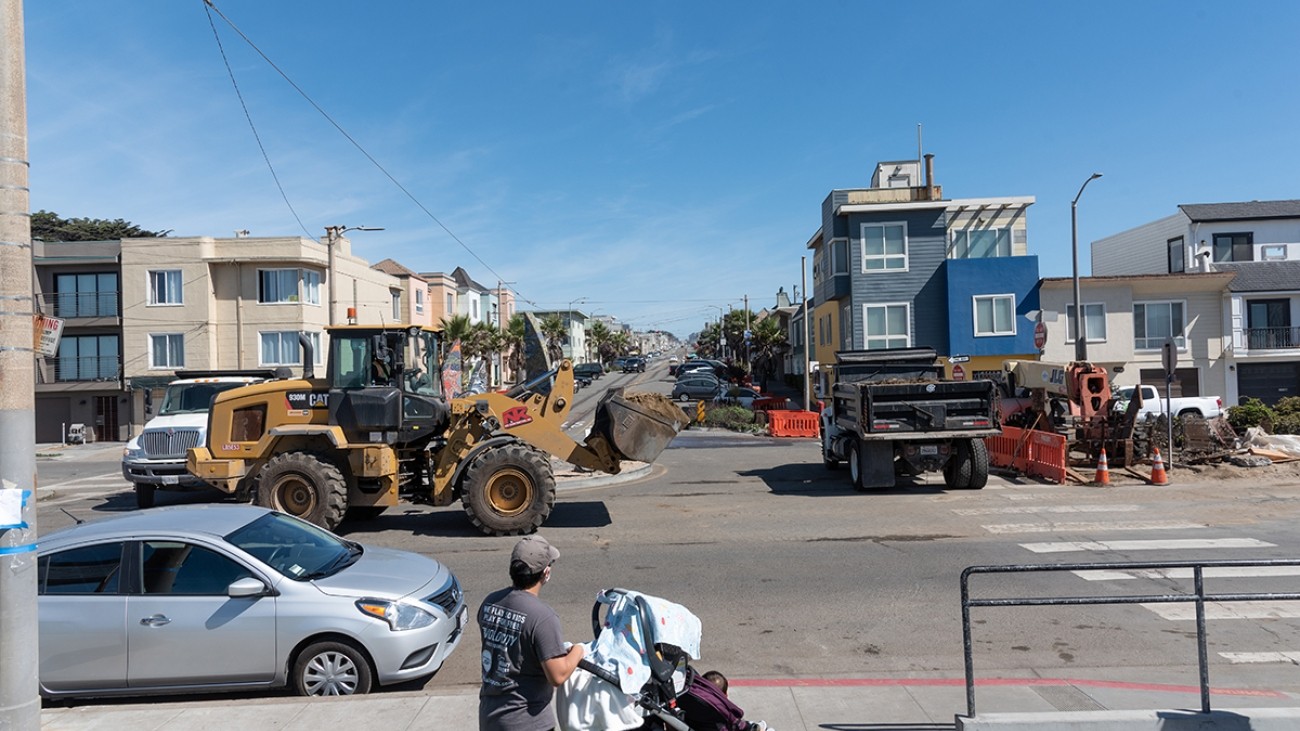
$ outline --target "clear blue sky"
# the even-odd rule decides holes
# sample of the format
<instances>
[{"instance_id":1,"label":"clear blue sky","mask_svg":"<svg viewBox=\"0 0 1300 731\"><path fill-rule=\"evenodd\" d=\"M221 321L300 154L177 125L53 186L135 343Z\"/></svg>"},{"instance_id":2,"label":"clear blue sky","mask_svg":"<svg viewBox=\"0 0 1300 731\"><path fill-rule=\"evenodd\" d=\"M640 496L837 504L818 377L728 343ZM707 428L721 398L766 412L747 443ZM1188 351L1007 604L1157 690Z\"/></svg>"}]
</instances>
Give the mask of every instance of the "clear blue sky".
<instances>
[{"instance_id":1,"label":"clear blue sky","mask_svg":"<svg viewBox=\"0 0 1300 731\"><path fill-rule=\"evenodd\" d=\"M773 305L776 289L798 285L804 245L820 224L820 204L832 188L866 187L876 162L915 157L918 122L947 197L1032 195L1028 241L1045 277L1070 275L1070 201L1090 172L1103 171L1080 202L1081 267L1088 272L1087 242L1173 213L1178 203L1300 198L1300 2L639 2L357 2L353 0L216 0L216 6L455 235L454 239L383 175L215 14L213 18L258 132L301 227L277 189L236 97L201 0L29 1L25 4L32 207L70 216L120 218L177 235L322 235L325 225L384 226L384 232L353 233L354 252L375 262L389 256L418 271L465 269L486 286L503 279L540 308L562 309L582 297L581 309L685 335L748 295L752 309Z\"/></svg>"}]
</instances>

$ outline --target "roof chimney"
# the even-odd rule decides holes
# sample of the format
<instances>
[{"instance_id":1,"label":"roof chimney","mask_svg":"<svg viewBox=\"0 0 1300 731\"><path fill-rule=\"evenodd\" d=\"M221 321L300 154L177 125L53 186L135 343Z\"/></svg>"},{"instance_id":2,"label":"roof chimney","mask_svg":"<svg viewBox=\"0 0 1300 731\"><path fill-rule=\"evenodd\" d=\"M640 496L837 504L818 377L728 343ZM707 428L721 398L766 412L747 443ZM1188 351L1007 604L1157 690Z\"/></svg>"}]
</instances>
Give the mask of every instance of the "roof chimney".
<instances>
[{"instance_id":1,"label":"roof chimney","mask_svg":"<svg viewBox=\"0 0 1300 731\"><path fill-rule=\"evenodd\" d=\"M925 180L926 194L927 200L936 200L936 193L933 181L933 164L934 154L927 152L924 156Z\"/></svg>"}]
</instances>

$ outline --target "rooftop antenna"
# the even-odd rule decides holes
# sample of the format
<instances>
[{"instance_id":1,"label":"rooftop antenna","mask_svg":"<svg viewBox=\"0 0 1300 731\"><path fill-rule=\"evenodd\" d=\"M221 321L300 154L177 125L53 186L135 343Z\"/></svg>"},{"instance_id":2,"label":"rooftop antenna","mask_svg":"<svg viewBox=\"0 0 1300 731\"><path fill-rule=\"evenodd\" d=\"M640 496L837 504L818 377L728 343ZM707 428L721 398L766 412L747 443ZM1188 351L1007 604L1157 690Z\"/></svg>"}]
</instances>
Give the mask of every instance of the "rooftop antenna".
<instances>
[{"instance_id":1,"label":"rooftop antenna","mask_svg":"<svg viewBox=\"0 0 1300 731\"><path fill-rule=\"evenodd\" d=\"M918 169L922 166L923 162L922 130L922 123L917 123L917 135L918 155L917 159L918 165Z\"/></svg>"}]
</instances>

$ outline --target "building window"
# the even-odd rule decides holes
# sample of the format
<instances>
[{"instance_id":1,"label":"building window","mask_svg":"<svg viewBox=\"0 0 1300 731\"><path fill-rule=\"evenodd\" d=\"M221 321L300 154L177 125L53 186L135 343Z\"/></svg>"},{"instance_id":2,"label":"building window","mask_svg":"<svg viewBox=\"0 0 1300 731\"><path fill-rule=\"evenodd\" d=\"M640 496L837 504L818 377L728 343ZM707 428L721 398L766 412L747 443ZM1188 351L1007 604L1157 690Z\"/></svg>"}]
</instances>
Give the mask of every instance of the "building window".
<instances>
[{"instance_id":1,"label":"building window","mask_svg":"<svg viewBox=\"0 0 1300 731\"><path fill-rule=\"evenodd\" d=\"M184 344L183 335L179 333L149 334L150 367L154 369L175 369L184 367Z\"/></svg>"},{"instance_id":2,"label":"building window","mask_svg":"<svg viewBox=\"0 0 1300 731\"><path fill-rule=\"evenodd\" d=\"M1253 233L1234 233L1214 234L1213 239L1213 258L1215 262L1244 262L1253 260Z\"/></svg>"},{"instance_id":3,"label":"building window","mask_svg":"<svg viewBox=\"0 0 1300 731\"><path fill-rule=\"evenodd\" d=\"M1085 320L1084 327L1087 342L1106 342L1106 324L1104 303L1083 303L1083 311ZM1067 342L1073 343L1076 339L1074 324L1075 320L1074 316L1075 310L1071 303L1067 308L1066 328L1067 332Z\"/></svg>"},{"instance_id":4,"label":"building window","mask_svg":"<svg viewBox=\"0 0 1300 731\"><path fill-rule=\"evenodd\" d=\"M849 266L848 241L843 239L832 240L830 255L833 265L832 273L836 275L850 274Z\"/></svg>"},{"instance_id":5,"label":"building window","mask_svg":"<svg viewBox=\"0 0 1300 731\"><path fill-rule=\"evenodd\" d=\"M454 314L455 308L454 295L450 293L446 295L446 310L445 314L450 315Z\"/></svg>"},{"instance_id":6,"label":"building window","mask_svg":"<svg viewBox=\"0 0 1300 731\"><path fill-rule=\"evenodd\" d=\"M62 318L91 317L110 317L118 315L118 275L114 273L94 273L90 274L57 274L55 280L54 316Z\"/></svg>"},{"instance_id":7,"label":"building window","mask_svg":"<svg viewBox=\"0 0 1300 731\"><path fill-rule=\"evenodd\" d=\"M301 365L303 358L301 345L298 339L299 331L260 332L260 348L259 361L261 365L270 366L282 365L287 366ZM305 332L307 337L312 346L314 363L321 364L323 356L319 332Z\"/></svg>"},{"instance_id":8,"label":"building window","mask_svg":"<svg viewBox=\"0 0 1300 731\"><path fill-rule=\"evenodd\" d=\"M423 314L424 310L425 294L424 290L417 287L414 291L415 299L415 312L418 314Z\"/></svg>"},{"instance_id":9,"label":"building window","mask_svg":"<svg viewBox=\"0 0 1300 731\"><path fill-rule=\"evenodd\" d=\"M1009 228L1000 228L996 229L962 230L953 233L952 259L967 259L1005 257L1011 256L1011 233Z\"/></svg>"},{"instance_id":10,"label":"building window","mask_svg":"<svg viewBox=\"0 0 1300 731\"><path fill-rule=\"evenodd\" d=\"M149 282L149 305L183 305L181 270L150 270L148 274Z\"/></svg>"},{"instance_id":11,"label":"building window","mask_svg":"<svg viewBox=\"0 0 1300 731\"><path fill-rule=\"evenodd\" d=\"M390 295L392 310L392 318L397 322L401 322L404 320L401 313L400 292L392 290L390 290Z\"/></svg>"},{"instance_id":12,"label":"building window","mask_svg":"<svg viewBox=\"0 0 1300 731\"><path fill-rule=\"evenodd\" d=\"M1180 273L1186 271L1185 258L1186 251L1185 246L1184 239L1182 236L1167 240L1168 258L1168 269L1169 273Z\"/></svg>"},{"instance_id":13,"label":"building window","mask_svg":"<svg viewBox=\"0 0 1300 731\"><path fill-rule=\"evenodd\" d=\"M889 271L904 271L908 270L906 223L890 223L888 224L866 224L862 225L863 255L862 268L864 272Z\"/></svg>"},{"instance_id":14,"label":"building window","mask_svg":"<svg viewBox=\"0 0 1300 731\"><path fill-rule=\"evenodd\" d=\"M1172 336L1180 350L1186 348L1186 340L1184 330L1184 308L1182 302L1149 302L1134 304L1135 350L1156 350L1161 348L1166 340Z\"/></svg>"},{"instance_id":15,"label":"building window","mask_svg":"<svg viewBox=\"0 0 1300 731\"><path fill-rule=\"evenodd\" d=\"M1287 256L1287 248L1285 244L1280 245L1266 245L1261 247L1261 260L1266 261L1277 261L1286 260Z\"/></svg>"},{"instance_id":16,"label":"building window","mask_svg":"<svg viewBox=\"0 0 1300 731\"><path fill-rule=\"evenodd\" d=\"M864 340L865 350L906 347L910 345L909 313L910 305L906 303L897 304L864 305Z\"/></svg>"},{"instance_id":17,"label":"building window","mask_svg":"<svg viewBox=\"0 0 1300 731\"><path fill-rule=\"evenodd\" d=\"M1015 294L1000 294L994 295L973 297L974 307L975 337L1014 335L1016 331L1015 326Z\"/></svg>"},{"instance_id":18,"label":"building window","mask_svg":"<svg viewBox=\"0 0 1300 731\"><path fill-rule=\"evenodd\" d=\"M850 305L847 303L841 307L839 329L839 347L842 349L848 349L852 347L852 323L850 313Z\"/></svg>"},{"instance_id":19,"label":"building window","mask_svg":"<svg viewBox=\"0 0 1300 731\"><path fill-rule=\"evenodd\" d=\"M259 271L259 284L258 301L263 304L278 303L294 303L301 302L319 305L321 276L318 272L300 269L269 269Z\"/></svg>"},{"instance_id":20,"label":"building window","mask_svg":"<svg viewBox=\"0 0 1300 731\"><path fill-rule=\"evenodd\" d=\"M471 313L470 313L472 321L478 322L480 316L479 307L479 300L475 298L471 300Z\"/></svg>"},{"instance_id":21,"label":"building window","mask_svg":"<svg viewBox=\"0 0 1300 731\"><path fill-rule=\"evenodd\" d=\"M114 380L118 378L120 358L119 351L119 335L99 335L71 336L65 335L60 339L56 363L55 380L60 381L93 381Z\"/></svg>"}]
</instances>

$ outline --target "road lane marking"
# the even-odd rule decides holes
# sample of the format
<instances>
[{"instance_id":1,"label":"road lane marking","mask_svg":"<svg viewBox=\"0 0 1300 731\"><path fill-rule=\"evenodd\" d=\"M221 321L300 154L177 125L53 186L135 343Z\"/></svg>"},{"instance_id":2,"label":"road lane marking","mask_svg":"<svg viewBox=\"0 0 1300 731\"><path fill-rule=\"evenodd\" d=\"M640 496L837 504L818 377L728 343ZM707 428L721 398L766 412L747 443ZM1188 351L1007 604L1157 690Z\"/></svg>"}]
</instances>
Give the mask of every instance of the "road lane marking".
<instances>
[{"instance_id":1,"label":"road lane marking","mask_svg":"<svg viewBox=\"0 0 1300 731\"><path fill-rule=\"evenodd\" d=\"M1267 619L1300 618L1300 601L1244 601L1242 602L1206 602L1205 607L1205 619ZM1143 603L1139 605L1166 619L1173 621L1191 621L1196 619L1196 608L1193 602L1182 604L1159 603L1153 604Z\"/></svg>"},{"instance_id":2,"label":"road lane marking","mask_svg":"<svg viewBox=\"0 0 1300 731\"><path fill-rule=\"evenodd\" d=\"M1143 579L1193 579L1193 568L1182 568L1135 570L1083 570L1071 572L1084 579L1090 581ZM1242 566L1240 567L1205 567L1202 573L1204 578L1240 578L1300 576L1300 566Z\"/></svg>"},{"instance_id":3,"label":"road lane marking","mask_svg":"<svg viewBox=\"0 0 1300 731\"><path fill-rule=\"evenodd\" d=\"M1276 544L1249 538L1229 538L1225 539L1168 539L1100 541L1080 541L1025 543L1019 545L1034 553L1051 553L1093 551L1183 550L1188 549L1275 548Z\"/></svg>"},{"instance_id":4,"label":"road lane marking","mask_svg":"<svg viewBox=\"0 0 1300 731\"><path fill-rule=\"evenodd\" d=\"M1233 664L1268 663L1283 663L1300 665L1300 651L1282 651L1278 652L1223 652L1217 653Z\"/></svg>"},{"instance_id":5,"label":"road lane marking","mask_svg":"<svg viewBox=\"0 0 1300 731\"><path fill-rule=\"evenodd\" d=\"M1008 514L1078 513L1113 512L1133 512L1143 509L1137 505L1059 505L1055 506L1033 505L1015 506L967 509L955 509L951 511L957 515L970 516Z\"/></svg>"},{"instance_id":6,"label":"road lane marking","mask_svg":"<svg viewBox=\"0 0 1300 731\"><path fill-rule=\"evenodd\" d=\"M1022 533L1081 532L1157 530L1177 530L1206 528L1206 524L1178 521L1120 522L1081 522L996 524L982 526L986 531L996 534Z\"/></svg>"}]
</instances>

